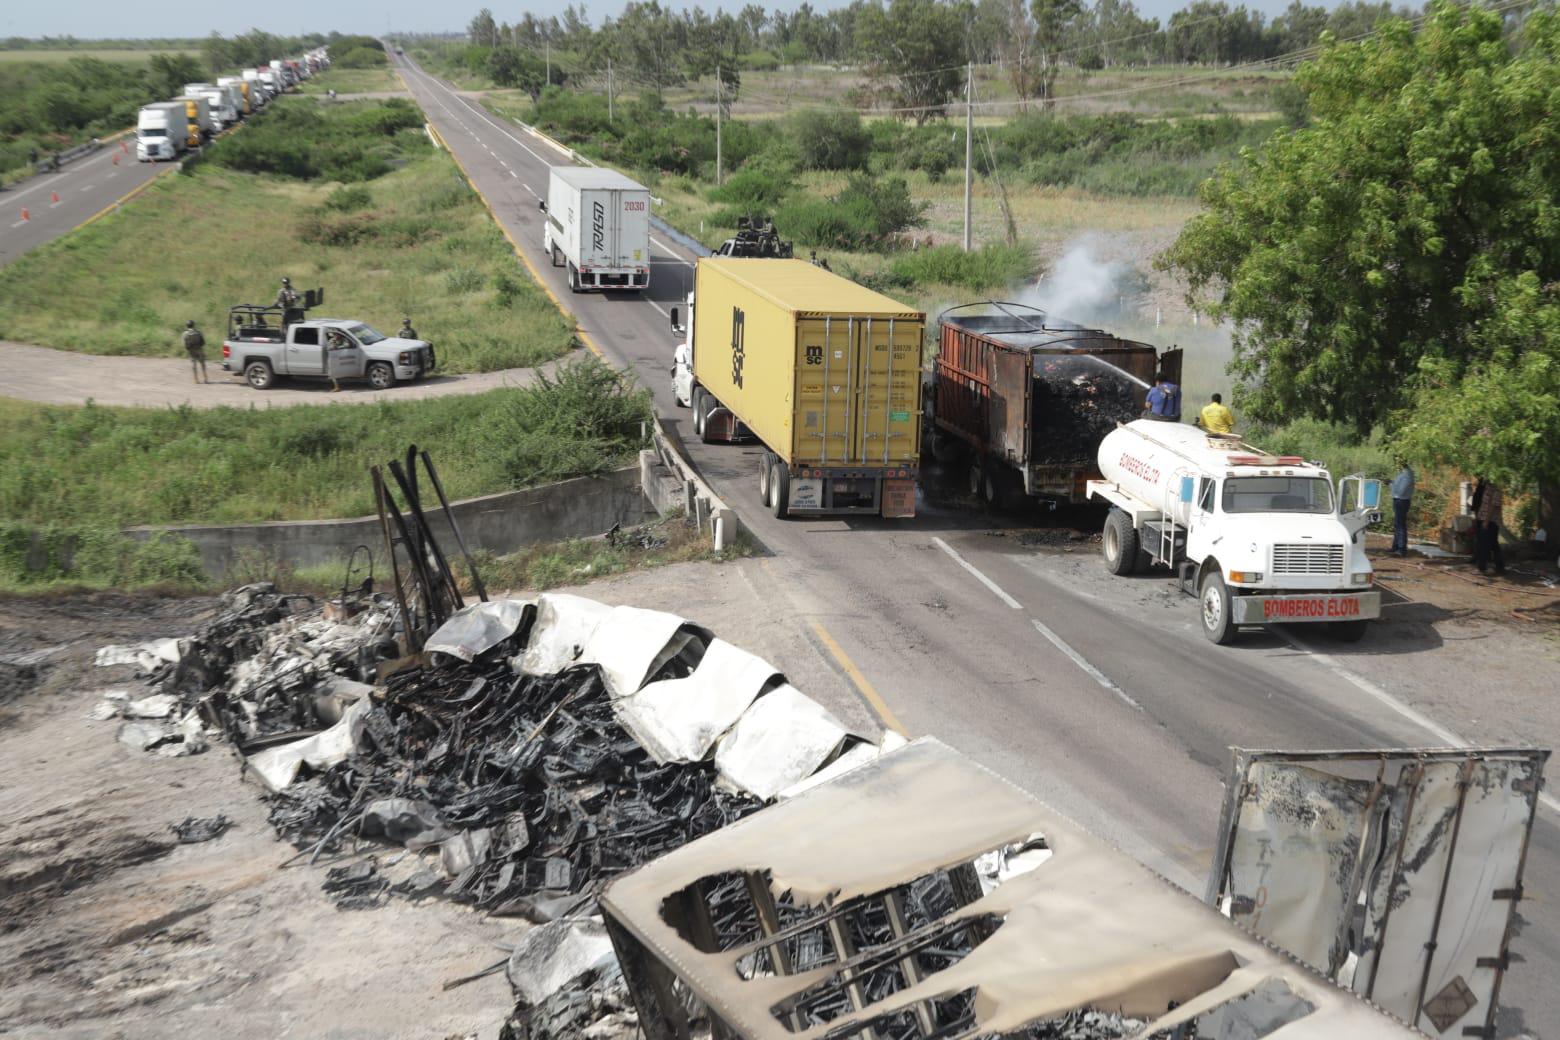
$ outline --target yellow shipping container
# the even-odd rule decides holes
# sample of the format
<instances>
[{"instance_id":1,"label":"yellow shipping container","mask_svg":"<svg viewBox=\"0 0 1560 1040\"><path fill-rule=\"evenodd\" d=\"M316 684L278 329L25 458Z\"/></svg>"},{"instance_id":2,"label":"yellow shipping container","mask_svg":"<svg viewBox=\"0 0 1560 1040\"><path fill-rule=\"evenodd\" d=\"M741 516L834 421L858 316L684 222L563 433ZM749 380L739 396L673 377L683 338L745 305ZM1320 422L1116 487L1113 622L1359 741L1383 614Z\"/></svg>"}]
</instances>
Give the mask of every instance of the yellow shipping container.
<instances>
[{"instance_id":1,"label":"yellow shipping container","mask_svg":"<svg viewBox=\"0 0 1560 1040\"><path fill-rule=\"evenodd\" d=\"M769 449L762 481L765 498L778 513L880 513L886 516L913 516L914 485L919 459L921 404L921 349L926 315L810 263L792 259L710 258L698 261L695 280L692 350L694 380L709 399L697 421L706 442L735 438L739 421Z\"/></svg>"}]
</instances>

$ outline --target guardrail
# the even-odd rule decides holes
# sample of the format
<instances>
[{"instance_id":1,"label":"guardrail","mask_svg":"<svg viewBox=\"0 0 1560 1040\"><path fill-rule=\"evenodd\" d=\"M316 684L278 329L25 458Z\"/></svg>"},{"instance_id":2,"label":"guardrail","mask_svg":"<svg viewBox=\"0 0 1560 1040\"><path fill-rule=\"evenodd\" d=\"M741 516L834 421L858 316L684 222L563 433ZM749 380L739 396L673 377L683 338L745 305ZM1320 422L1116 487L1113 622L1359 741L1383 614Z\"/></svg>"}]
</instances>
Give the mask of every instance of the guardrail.
<instances>
[{"instance_id":1,"label":"guardrail","mask_svg":"<svg viewBox=\"0 0 1560 1040\"><path fill-rule=\"evenodd\" d=\"M653 449L661 464L682 481L683 506L687 516L693 520L701 532L709 530L715 551L723 550L734 544L739 524L737 516L697 473L683 454L681 448L663 428L661 420L658 416L651 426Z\"/></svg>"},{"instance_id":2,"label":"guardrail","mask_svg":"<svg viewBox=\"0 0 1560 1040\"><path fill-rule=\"evenodd\" d=\"M58 169L62 166L75 159L99 150L103 147L103 142L99 139L95 138L90 141L39 160L34 163L36 173L43 173Z\"/></svg>"}]
</instances>

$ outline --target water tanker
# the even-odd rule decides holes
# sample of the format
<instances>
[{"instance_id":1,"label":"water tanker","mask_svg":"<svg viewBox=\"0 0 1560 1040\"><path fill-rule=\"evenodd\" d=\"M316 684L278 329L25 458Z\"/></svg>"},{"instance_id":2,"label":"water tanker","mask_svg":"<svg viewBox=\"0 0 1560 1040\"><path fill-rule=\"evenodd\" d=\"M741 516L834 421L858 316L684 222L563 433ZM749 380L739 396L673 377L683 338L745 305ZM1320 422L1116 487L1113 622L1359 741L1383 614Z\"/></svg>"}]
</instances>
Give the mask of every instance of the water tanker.
<instances>
[{"instance_id":1,"label":"water tanker","mask_svg":"<svg viewBox=\"0 0 1560 1040\"><path fill-rule=\"evenodd\" d=\"M1139 419L1122 425L1104 436L1097 453L1101 480L1088 481L1088 495L1112 505L1103 527L1102 554L1109 571L1122 576L1159 564L1174 570L1181 588L1197 597L1205 636L1220 645L1233 639L1240 626L1279 623L1326 623L1335 637L1353 642L1364 635L1366 622L1380 615L1380 593L1372 589L1373 571L1365 552L1364 529L1379 518L1380 483L1355 475L1334 484L1325 468L1296 456L1274 456L1243 442L1237 436L1210 434L1193 426Z\"/></svg>"}]
</instances>

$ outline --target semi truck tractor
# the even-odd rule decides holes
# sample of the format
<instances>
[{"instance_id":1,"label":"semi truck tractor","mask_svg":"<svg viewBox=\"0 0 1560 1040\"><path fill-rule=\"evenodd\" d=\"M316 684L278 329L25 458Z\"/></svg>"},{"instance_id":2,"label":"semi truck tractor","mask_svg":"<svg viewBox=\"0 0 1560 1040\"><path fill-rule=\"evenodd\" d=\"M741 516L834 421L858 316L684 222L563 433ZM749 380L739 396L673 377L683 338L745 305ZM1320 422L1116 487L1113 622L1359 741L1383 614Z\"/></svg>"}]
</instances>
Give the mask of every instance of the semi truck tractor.
<instances>
[{"instance_id":1,"label":"semi truck tractor","mask_svg":"<svg viewBox=\"0 0 1560 1040\"><path fill-rule=\"evenodd\" d=\"M991 505L1010 505L1027 497L1052 504L1085 502L1087 481L1100 475L1095 458L1102 438L1119 423L1137 418L1156 375L1180 382L1181 351L1158 352L1155 347L1066 321L1026 305L990 301L951 308L939 315L938 349L927 399L933 453L945 464L967 467L970 495Z\"/></svg>"},{"instance_id":2,"label":"semi truck tractor","mask_svg":"<svg viewBox=\"0 0 1560 1040\"><path fill-rule=\"evenodd\" d=\"M1276 456L1248 445L1235 436L1215 434L1181 423L1139 419L1122 425L1104 437L1097 457L1103 478L1088 482L1089 496L1110 505L1102 535L1102 556L1112 574L1127 575L1156 564L1171 568L1181 589L1197 597L1203 632L1215 644L1230 643L1241 626L1298 623L1325 623L1334 637L1349 642L1363 637L1367 621L1380 616L1380 593L1372 588L1373 570L1365 551L1364 529L1379 520L1380 482L1357 476L1346 477L1335 486L1325 467L1295 456Z\"/></svg>"},{"instance_id":3,"label":"semi truck tractor","mask_svg":"<svg viewBox=\"0 0 1560 1040\"><path fill-rule=\"evenodd\" d=\"M686 326L675 307L670 311L673 330L688 334L674 354L673 389L678 401L692 406L694 430L706 444L756 439L765 446L760 458L759 493L775 516L851 514L913 517L920 442L920 355L926 315L803 260L715 257L697 261Z\"/></svg>"},{"instance_id":4,"label":"semi truck tractor","mask_svg":"<svg viewBox=\"0 0 1560 1040\"><path fill-rule=\"evenodd\" d=\"M254 107L251 97L251 85L239 76L219 77L218 85L228 91L240 116L247 116L253 113Z\"/></svg>"},{"instance_id":5,"label":"semi truck tractor","mask_svg":"<svg viewBox=\"0 0 1560 1040\"><path fill-rule=\"evenodd\" d=\"M137 121L137 160L144 162L168 161L178 158L188 147L186 107L183 102L164 102L141 107Z\"/></svg>"},{"instance_id":6,"label":"semi truck tractor","mask_svg":"<svg viewBox=\"0 0 1560 1040\"><path fill-rule=\"evenodd\" d=\"M649 237L650 190L615 171L591 167L553 167L550 173L547 200L539 205L544 214L544 248L555 267L567 264L569 286L574 293L590 290L643 290L649 286L651 267Z\"/></svg>"}]
</instances>

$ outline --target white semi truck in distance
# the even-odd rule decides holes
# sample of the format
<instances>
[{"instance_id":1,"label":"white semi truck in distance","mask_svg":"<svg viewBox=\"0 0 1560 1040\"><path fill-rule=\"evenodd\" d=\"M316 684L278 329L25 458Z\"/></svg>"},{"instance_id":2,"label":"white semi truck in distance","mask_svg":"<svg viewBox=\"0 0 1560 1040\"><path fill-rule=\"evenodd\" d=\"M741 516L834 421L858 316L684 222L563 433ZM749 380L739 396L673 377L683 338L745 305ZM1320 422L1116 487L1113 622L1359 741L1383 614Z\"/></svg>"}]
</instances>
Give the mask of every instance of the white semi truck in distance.
<instances>
[{"instance_id":1,"label":"white semi truck in distance","mask_svg":"<svg viewBox=\"0 0 1560 1040\"><path fill-rule=\"evenodd\" d=\"M554 267L566 264L571 292L593 290L643 290L649 286L651 268L649 234L650 190L615 171L591 167L551 167L548 198L538 206L544 212L544 247Z\"/></svg>"},{"instance_id":2,"label":"white semi truck in distance","mask_svg":"<svg viewBox=\"0 0 1560 1040\"><path fill-rule=\"evenodd\" d=\"M1204 635L1216 644L1230 643L1240 626L1297 623L1326 623L1332 636L1348 642L1362 638L1367 621L1380 616L1380 593L1372 589L1373 569L1365 553L1364 529L1379 519L1380 482L1357 476L1346 477L1335 487L1326 469L1295 456L1270 456L1230 435L1210 434L1194 426L1142 419L1121 425L1106 435L1097 454L1103 479L1088 481L1087 494L1112 506L1104 526L1102 551L1110 572L1124 576L1158 563L1173 569L1182 589L1197 596Z\"/></svg>"},{"instance_id":3,"label":"white semi truck in distance","mask_svg":"<svg viewBox=\"0 0 1560 1040\"><path fill-rule=\"evenodd\" d=\"M184 153L187 147L187 107L181 100L143 106L138 112L136 154L139 162L152 162L174 160Z\"/></svg>"},{"instance_id":4,"label":"white semi truck in distance","mask_svg":"<svg viewBox=\"0 0 1560 1040\"><path fill-rule=\"evenodd\" d=\"M201 96L206 98L213 118L220 128L225 128L239 122L240 112L234 105L231 95L225 88L209 83L191 83L183 85L184 96Z\"/></svg>"}]
</instances>

